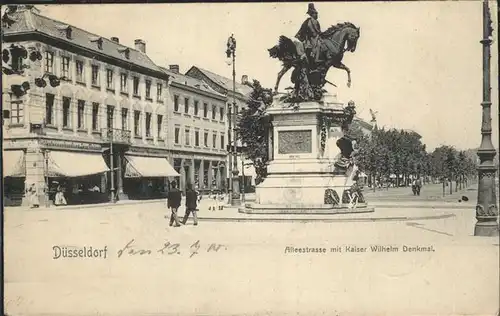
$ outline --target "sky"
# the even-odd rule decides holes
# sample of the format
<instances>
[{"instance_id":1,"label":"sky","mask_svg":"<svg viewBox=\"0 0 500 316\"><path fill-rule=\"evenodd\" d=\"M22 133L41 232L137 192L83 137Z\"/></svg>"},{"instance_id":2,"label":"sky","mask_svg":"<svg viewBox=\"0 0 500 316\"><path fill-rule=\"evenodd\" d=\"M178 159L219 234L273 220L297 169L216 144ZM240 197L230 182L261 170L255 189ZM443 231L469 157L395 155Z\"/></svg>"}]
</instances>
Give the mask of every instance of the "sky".
<instances>
[{"instance_id":1,"label":"sky","mask_svg":"<svg viewBox=\"0 0 500 316\"><path fill-rule=\"evenodd\" d=\"M376 111L378 125L390 128L411 129L421 134L429 150L442 145L451 145L461 149L478 147L481 139L482 63L482 1L449 1L419 2L355 2L315 3L322 30L336 23L349 21L362 29L356 51L346 53L342 62L351 69L352 85L348 89L346 71L330 68L327 79L338 87L324 87L342 102L355 101L359 116L370 121L369 109ZM114 36L120 38L120 43L133 47L135 39L144 39L148 56L160 66L179 64L181 72L186 72L193 64L230 78L233 68L227 64L225 52L227 39L233 33L237 41L236 56L236 76L238 81L243 74L258 80L266 87L273 87L281 66L279 60L270 58L267 49L277 44L280 34L293 38L307 16L307 3L228 3L148 4L38 5L42 14L108 38ZM498 70L497 29L493 35L491 66L493 140L496 148L498 143ZM490 7L494 27L497 25L497 4L491 0ZM290 86L291 70L281 81L280 90Z\"/></svg>"}]
</instances>

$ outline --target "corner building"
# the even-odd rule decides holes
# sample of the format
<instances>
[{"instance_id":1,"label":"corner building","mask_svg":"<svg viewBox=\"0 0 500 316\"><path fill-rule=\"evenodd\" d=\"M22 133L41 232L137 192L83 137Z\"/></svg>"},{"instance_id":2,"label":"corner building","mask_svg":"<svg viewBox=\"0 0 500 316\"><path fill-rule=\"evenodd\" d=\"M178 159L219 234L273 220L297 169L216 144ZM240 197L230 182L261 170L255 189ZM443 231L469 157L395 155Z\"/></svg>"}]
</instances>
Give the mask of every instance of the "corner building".
<instances>
[{"instance_id":1,"label":"corner building","mask_svg":"<svg viewBox=\"0 0 500 316\"><path fill-rule=\"evenodd\" d=\"M118 199L164 197L170 180L179 175L170 163L173 159L169 150L170 141L173 137L170 113L169 74L151 61L146 54L146 42L136 39L134 48L120 44L118 38L107 39L70 25L42 16L33 8L20 8L14 13L15 23L3 30L3 47L14 43L38 49L44 58L34 62L27 60L29 67L24 74L31 87L24 96L16 97L10 92L9 76L4 75L2 96L3 110L10 110L10 118L4 121L3 153L4 205L18 205L26 201L25 192L30 185L35 184L41 205L53 202L56 188L61 187L69 204L90 203L107 201L113 188ZM50 74L62 77L60 85L54 88L49 84L42 88L35 85L35 79Z\"/></svg>"},{"instance_id":2,"label":"corner building","mask_svg":"<svg viewBox=\"0 0 500 316\"><path fill-rule=\"evenodd\" d=\"M226 163L227 127L226 101L227 97L211 88L206 82L180 73L178 65L170 65L168 69L162 68L170 79L168 94L169 94L168 129L168 143L171 150L170 162L180 175L178 182L181 190L185 191L186 185L190 183L198 187L200 191L205 192L214 189L225 189L227 173Z\"/></svg>"},{"instance_id":3,"label":"corner building","mask_svg":"<svg viewBox=\"0 0 500 316\"><path fill-rule=\"evenodd\" d=\"M226 101L227 103L226 110L234 102L234 106L232 110L236 117L236 122L232 122L232 126L236 125L242 110L247 107L247 103L253 88L250 83L247 75L242 75L240 82L235 82L234 91L233 90L233 80L220 75L195 65L186 72L186 75L197 79L207 83L212 89L227 97ZM255 184L256 173L252 162L240 154L237 159L236 165L239 172L240 191L244 189L246 192L250 192ZM241 141L237 141L235 145L242 146ZM226 124L227 133L229 134L229 124Z\"/></svg>"}]
</instances>

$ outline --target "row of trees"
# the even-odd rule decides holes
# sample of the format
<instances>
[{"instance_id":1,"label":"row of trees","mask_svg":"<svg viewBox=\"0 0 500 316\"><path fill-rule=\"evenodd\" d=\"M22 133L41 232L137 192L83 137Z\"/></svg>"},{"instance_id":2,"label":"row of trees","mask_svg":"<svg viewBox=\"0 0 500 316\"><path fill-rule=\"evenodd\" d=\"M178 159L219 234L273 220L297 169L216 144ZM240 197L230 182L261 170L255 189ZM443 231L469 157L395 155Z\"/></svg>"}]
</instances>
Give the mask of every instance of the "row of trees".
<instances>
[{"instance_id":1,"label":"row of trees","mask_svg":"<svg viewBox=\"0 0 500 316\"><path fill-rule=\"evenodd\" d=\"M374 129L369 137L363 134L358 126L353 125L350 132L352 137L358 140L359 153L357 157L357 162L361 170L370 175L372 180L383 181L394 177L399 187L401 179L406 186L412 177L427 177L441 181L447 180L462 183L476 173L476 162L475 157L471 157L470 152L460 151L451 146L441 146L436 148L431 152L427 152L426 147L421 141L421 136L413 131L390 129Z\"/></svg>"},{"instance_id":2,"label":"row of trees","mask_svg":"<svg viewBox=\"0 0 500 316\"><path fill-rule=\"evenodd\" d=\"M396 185L407 184L412 177L426 177L441 181L455 181L463 183L466 178L473 177L476 173L476 159L475 152L469 151L458 151L452 146L442 146L429 153L421 140L421 136L416 132L392 129L374 129L370 135L365 135L359 126L354 122L349 131L351 137L356 138L359 151L357 158L357 163L360 169L370 176L370 182L375 180L381 182L393 179L397 182ZM257 176L256 183L258 184L266 178L269 155L269 139L270 125L269 118L265 113L267 107L271 105L273 101L272 89L263 88L258 81L253 81L253 90L247 103L247 108L242 110L240 118L236 126L239 138L246 144L247 149L246 156L253 162Z\"/></svg>"}]
</instances>

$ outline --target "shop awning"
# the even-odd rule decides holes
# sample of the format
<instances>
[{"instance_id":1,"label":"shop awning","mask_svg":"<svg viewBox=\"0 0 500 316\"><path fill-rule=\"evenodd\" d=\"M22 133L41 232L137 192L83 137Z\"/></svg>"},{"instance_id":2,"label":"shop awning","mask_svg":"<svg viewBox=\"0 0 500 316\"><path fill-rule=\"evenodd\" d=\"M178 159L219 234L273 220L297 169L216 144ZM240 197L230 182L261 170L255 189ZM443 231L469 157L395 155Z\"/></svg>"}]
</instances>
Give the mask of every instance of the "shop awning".
<instances>
[{"instance_id":1,"label":"shop awning","mask_svg":"<svg viewBox=\"0 0 500 316\"><path fill-rule=\"evenodd\" d=\"M49 176L55 176L76 177L97 174L109 171L109 169L100 153L82 153L76 152L54 151L50 151L48 155L48 172Z\"/></svg>"},{"instance_id":2,"label":"shop awning","mask_svg":"<svg viewBox=\"0 0 500 316\"><path fill-rule=\"evenodd\" d=\"M2 159L3 161L3 177L24 177L26 168L25 167L24 151L20 150L13 150L11 151L3 151Z\"/></svg>"},{"instance_id":3,"label":"shop awning","mask_svg":"<svg viewBox=\"0 0 500 316\"><path fill-rule=\"evenodd\" d=\"M140 177L176 177L181 175L174 170L166 158L152 157L145 157L133 156L125 155L127 162L125 173L125 177L129 178Z\"/></svg>"}]
</instances>

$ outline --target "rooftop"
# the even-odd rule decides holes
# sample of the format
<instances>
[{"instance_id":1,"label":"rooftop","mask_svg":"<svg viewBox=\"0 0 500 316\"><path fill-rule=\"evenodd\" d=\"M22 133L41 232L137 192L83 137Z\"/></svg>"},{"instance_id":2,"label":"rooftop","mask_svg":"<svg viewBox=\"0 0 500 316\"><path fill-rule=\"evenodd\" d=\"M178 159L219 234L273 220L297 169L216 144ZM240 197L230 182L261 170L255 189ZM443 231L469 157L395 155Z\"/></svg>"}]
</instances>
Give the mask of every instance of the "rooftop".
<instances>
[{"instance_id":1,"label":"rooftop","mask_svg":"<svg viewBox=\"0 0 500 316\"><path fill-rule=\"evenodd\" d=\"M363 127L371 130L373 128L373 124L372 123L365 120L358 116L355 116L353 120L357 122Z\"/></svg>"},{"instance_id":2,"label":"rooftop","mask_svg":"<svg viewBox=\"0 0 500 316\"><path fill-rule=\"evenodd\" d=\"M231 91L233 90L233 80L217 74L208 70L201 68L197 66L192 66L191 69L196 68L212 81L226 90ZM238 82L235 83L236 92L245 96L248 96L253 90L253 88L247 85L242 84Z\"/></svg>"},{"instance_id":3,"label":"rooftop","mask_svg":"<svg viewBox=\"0 0 500 316\"><path fill-rule=\"evenodd\" d=\"M219 93L210 87L207 83L202 80L197 79L180 73L175 73L164 67L160 67L162 71L169 75L170 81L176 83L180 85L186 85L192 88L216 95L221 97L225 97L225 95Z\"/></svg>"},{"instance_id":4,"label":"rooftop","mask_svg":"<svg viewBox=\"0 0 500 316\"><path fill-rule=\"evenodd\" d=\"M79 46L97 53L107 55L125 62L160 72L162 71L146 54L134 48L123 45L111 40L89 32L75 26L58 21L39 14L37 10L33 8L23 8L21 5L17 11L8 15L15 22L8 27L3 27L3 36L6 36L25 33L40 33ZM71 35L69 39L66 35L66 30L71 27ZM102 41L102 47L98 48L97 41ZM123 52L128 50L129 54L128 59Z\"/></svg>"}]
</instances>

